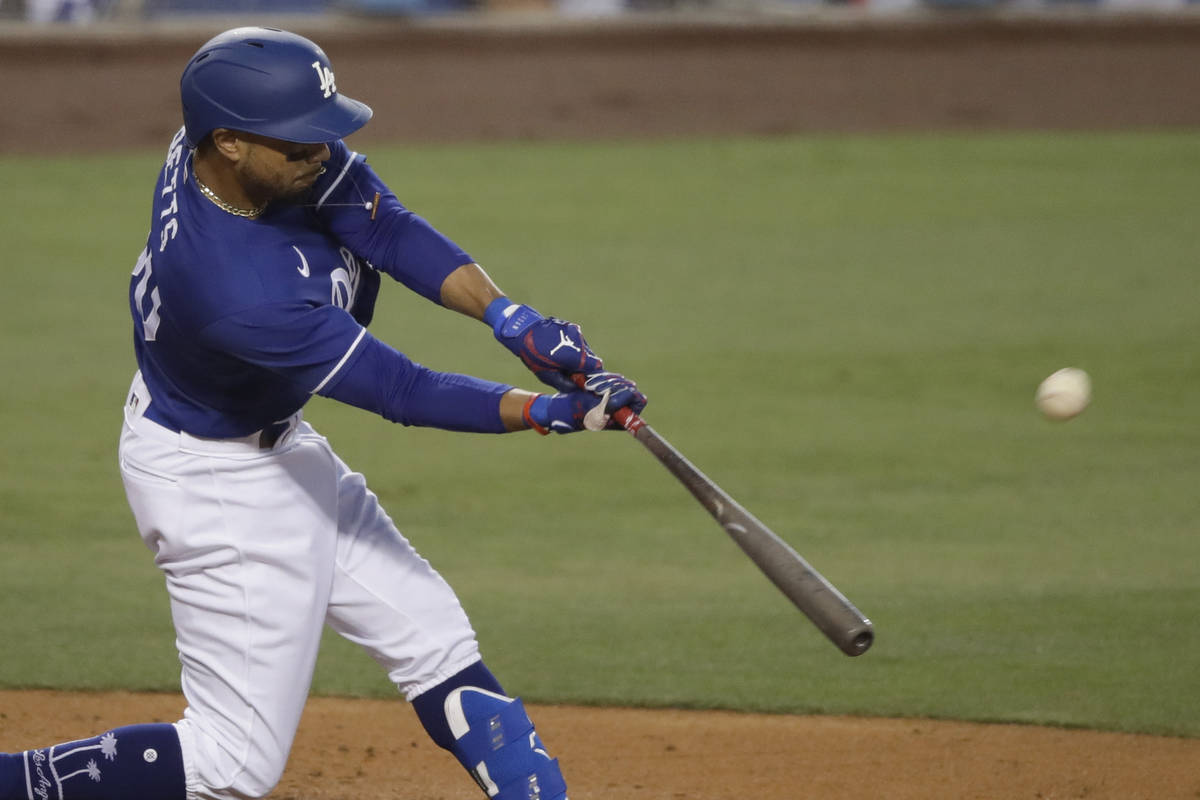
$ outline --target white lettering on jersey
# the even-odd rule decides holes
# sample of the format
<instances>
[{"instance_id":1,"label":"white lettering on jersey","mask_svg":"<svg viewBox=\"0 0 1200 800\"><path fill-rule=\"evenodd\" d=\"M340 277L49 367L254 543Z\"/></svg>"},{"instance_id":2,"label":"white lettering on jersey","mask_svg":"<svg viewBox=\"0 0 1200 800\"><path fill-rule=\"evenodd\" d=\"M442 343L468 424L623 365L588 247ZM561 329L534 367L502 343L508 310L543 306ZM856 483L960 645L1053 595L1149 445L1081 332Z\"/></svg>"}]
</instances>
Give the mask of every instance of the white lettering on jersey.
<instances>
[{"instance_id":1,"label":"white lettering on jersey","mask_svg":"<svg viewBox=\"0 0 1200 800\"><path fill-rule=\"evenodd\" d=\"M156 287L150 290L150 301L149 310L145 308L144 302L152 275L152 260L150 251L148 247L143 250L136 263L133 275L139 278L134 293L134 304L141 319L143 339L147 341L154 341L160 321L159 311L161 304L159 289Z\"/></svg>"},{"instance_id":2,"label":"white lettering on jersey","mask_svg":"<svg viewBox=\"0 0 1200 800\"><path fill-rule=\"evenodd\" d=\"M320 83L319 90L322 91L325 98L329 98L332 94L336 92L336 87L334 73L329 67L322 65L320 61L315 61L310 65L316 70Z\"/></svg>"},{"instance_id":3,"label":"white lettering on jersey","mask_svg":"<svg viewBox=\"0 0 1200 800\"><path fill-rule=\"evenodd\" d=\"M179 228L178 219L174 216L178 211L178 200L177 191L180 166L184 151L184 129L180 129L172 140L164 167L164 183L160 198L171 198L159 214L159 218L165 220L160 235L160 253L164 250L169 242L175 238ZM165 178L169 174L169 181Z\"/></svg>"}]
</instances>

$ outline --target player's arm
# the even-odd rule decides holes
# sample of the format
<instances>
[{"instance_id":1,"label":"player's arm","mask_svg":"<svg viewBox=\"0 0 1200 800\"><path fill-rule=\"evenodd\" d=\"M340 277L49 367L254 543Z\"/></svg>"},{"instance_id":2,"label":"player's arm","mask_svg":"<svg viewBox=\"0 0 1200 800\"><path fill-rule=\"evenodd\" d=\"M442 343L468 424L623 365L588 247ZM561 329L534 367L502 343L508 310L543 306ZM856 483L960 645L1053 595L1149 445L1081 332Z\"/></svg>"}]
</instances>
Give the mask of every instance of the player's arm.
<instances>
[{"instance_id":1,"label":"player's arm","mask_svg":"<svg viewBox=\"0 0 1200 800\"><path fill-rule=\"evenodd\" d=\"M458 267L443 280L440 296L443 305L482 321L492 328L495 338L521 360L541 381L563 392L574 391L573 375L592 374L603 370L603 363L584 338L579 325L552 317L544 317L533 308L509 300L479 265L472 263Z\"/></svg>"},{"instance_id":2,"label":"player's arm","mask_svg":"<svg viewBox=\"0 0 1200 800\"><path fill-rule=\"evenodd\" d=\"M440 288L440 301L443 306L478 320L483 320L487 307L494 301L505 296L481 266L474 262L458 267L445 278Z\"/></svg>"},{"instance_id":3,"label":"player's arm","mask_svg":"<svg viewBox=\"0 0 1200 800\"><path fill-rule=\"evenodd\" d=\"M468 432L501 433L531 428L541 431L569 432L582 429L585 414L603 401L609 411L620 407L645 405L633 382L616 375L601 377L588 389L552 395L537 394L476 377L433 370L418 363L372 336L345 311L333 306L310 307L303 304L276 304L237 311L204 327L200 335L205 344L287 377L308 391L368 410L399 424Z\"/></svg>"},{"instance_id":4,"label":"player's arm","mask_svg":"<svg viewBox=\"0 0 1200 800\"><path fill-rule=\"evenodd\" d=\"M316 393L377 413L392 421L403 424L482 433L501 433L533 428L542 434L574 432L585 429L585 417L602 404L603 427L618 427L607 417L618 408L629 407L640 413L647 401L631 380L614 373L590 374L583 389L573 385L570 391L551 394L534 393L466 375L436 371L422 366L364 331L354 358L318 389Z\"/></svg>"},{"instance_id":5,"label":"player's arm","mask_svg":"<svg viewBox=\"0 0 1200 800\"><path fill-rule=\"evenodd\" d=\"M461 248L403 205L360 155L350 152L343 142L332 143L327 171L314 188L318 216L335 236L357 254L426 298L489 324L497 340L518 357L544 383L562 392L574 391L573 374L589 374L603 370L603 362L589 346L577 324L542 315L531 307L509 301L478 264Z\"/></svg>"},{"instance_id":6,"label":"player's arm","mask_svg":"<svg viewBox=\"0 0 1200 800\"><path fill-rule=\"evenodd\" d=\"M326 171L312 188L313 209L323 226L340 242L379 271L386 273L415 292L436 303L441 303L441 288L446 278L459 267L473 263L471 256L418 215L401 204L395 195L366 162L363 156L349 150L343 141L330 144L331 157L325 164Z\"/></svg>"}]
</instances>

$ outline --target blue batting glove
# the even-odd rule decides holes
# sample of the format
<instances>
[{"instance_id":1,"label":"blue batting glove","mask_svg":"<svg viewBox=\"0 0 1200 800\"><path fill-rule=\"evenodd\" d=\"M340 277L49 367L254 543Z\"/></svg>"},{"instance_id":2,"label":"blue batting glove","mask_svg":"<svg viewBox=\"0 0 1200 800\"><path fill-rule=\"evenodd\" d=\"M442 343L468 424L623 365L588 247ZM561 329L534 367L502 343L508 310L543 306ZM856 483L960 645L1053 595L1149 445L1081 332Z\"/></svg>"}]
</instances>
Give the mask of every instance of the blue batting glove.
<instances>
[{"instance_id":1,"label":"blue batting glove","mask_svg":"<svg viewBox=\"0 0 1200 800\"><path fill-rule=\"evenodd\" d=\"M611 418L612 412L627 407L639 414L645 407L648 398L638 390L635 382L617 373L600 372L587 375L583 390L573 385L572 391L548 395L536 395L525 404L524 415L527 424L543 435L553 432L562 434L585 430L620 429L620 425Z\"/></svg>"},{"instance_id":2,"label":"blue batting glove","mask_svg":"<svg viewBox=\"0 0 1200 800\"><path fill-rule=\"evenodd\" d=\"M496 339L521 359L539 380L561 392L567 393L576 390L570 375L578 373L594 373L602 369L604 363L591 349L582 335L579 325L551 317L546 318L529 306L514 304L506 298L498 298L490 303L484 314L484 321L491 325Z\"/></svg>"}]
</instances>

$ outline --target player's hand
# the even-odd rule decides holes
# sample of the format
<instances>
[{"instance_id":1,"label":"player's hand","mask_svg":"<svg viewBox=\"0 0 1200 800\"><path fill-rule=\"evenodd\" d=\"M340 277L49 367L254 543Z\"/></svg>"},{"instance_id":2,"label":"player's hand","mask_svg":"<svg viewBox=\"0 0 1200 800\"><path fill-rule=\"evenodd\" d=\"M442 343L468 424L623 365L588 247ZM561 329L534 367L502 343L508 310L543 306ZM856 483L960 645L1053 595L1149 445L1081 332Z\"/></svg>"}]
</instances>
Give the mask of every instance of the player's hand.
<instances>
[{"instance_id":1,"label":"player's hand","mask_svg":"<svg viewBox=\"0 0 1200 800\"><path fill-rule=\"evenodd\" d=\"M528 425L544 435L553 432L563 434L583 430L618 429L622 427L610 417L618 409L627 407L639 414L646 407L647 399L638 389L635 382L617 373L609 372L598 372L587 375L582 389L572 383L570 391L549 395L536 395L527 402L524 409L524 416Z\"/></svg>"},{"instance_id":2,"label":"player's hand","mask_svg":"<svg viewBox=\"0 0 1200 800\"><path fill-rule=\"evenodd\" d=\"M562 392L568 393L576 389L570 376L577 373L591 374L603 369L603 362L592 350L584 338L579 325L551 317L544 317L530 306L513 304L502 298L490 305L483 319L492 325L495 338L521 359L540 381Z\"/></svg>"}]
</instances>

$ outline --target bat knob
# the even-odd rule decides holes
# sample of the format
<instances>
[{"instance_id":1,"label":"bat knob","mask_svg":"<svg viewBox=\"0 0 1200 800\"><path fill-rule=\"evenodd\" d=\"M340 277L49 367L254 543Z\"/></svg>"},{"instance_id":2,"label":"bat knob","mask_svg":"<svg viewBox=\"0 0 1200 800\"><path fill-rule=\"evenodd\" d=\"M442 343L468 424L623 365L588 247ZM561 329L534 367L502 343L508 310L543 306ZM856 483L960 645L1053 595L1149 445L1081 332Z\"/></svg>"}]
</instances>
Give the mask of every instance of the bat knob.
<instances>
[{"instance_id":1,"label":"bat knob","mask_svg":"<svg viewBox=\"0 0 1200 800\"><path fill-rule=\"evenodd\" d=\"M856 635L850 643L849 647L848 654L853 655L858 655L864 653L873 644L874 636L873 632L869 631L863 631Z\"/></svg>"},{"instance_id":2,"label":"bat knob","mask_svg":"<svg viewBox=\"0 0 1200 800\"><path fill-rule=\"evenodd\" d=\"M863 616L858 624L842 630L839 635L830 637L846 655L854 657L863 654L872 646L874 639L873 624Z\"/></svg>"}]
</instances>

